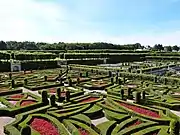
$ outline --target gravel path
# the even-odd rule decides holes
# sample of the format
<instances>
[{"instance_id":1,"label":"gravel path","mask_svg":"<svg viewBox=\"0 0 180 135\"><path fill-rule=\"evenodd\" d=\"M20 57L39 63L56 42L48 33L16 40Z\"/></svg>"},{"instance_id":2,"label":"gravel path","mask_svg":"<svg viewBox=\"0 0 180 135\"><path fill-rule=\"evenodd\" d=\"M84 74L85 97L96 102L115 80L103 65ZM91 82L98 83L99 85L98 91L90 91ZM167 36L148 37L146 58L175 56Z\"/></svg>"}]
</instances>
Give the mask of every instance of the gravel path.
<instances>
[{"instance_id":1,"label":"gravel path","mask_svg":"<svg viewBox=\"0 0 180 135\"><path fill-rule=\"evenodd\" d=\"M9 117L0 117L0 135L5 135L4 132L4 126L11 123L11 122L15 120L15 118Z\"/></svg>"}]
</instances>

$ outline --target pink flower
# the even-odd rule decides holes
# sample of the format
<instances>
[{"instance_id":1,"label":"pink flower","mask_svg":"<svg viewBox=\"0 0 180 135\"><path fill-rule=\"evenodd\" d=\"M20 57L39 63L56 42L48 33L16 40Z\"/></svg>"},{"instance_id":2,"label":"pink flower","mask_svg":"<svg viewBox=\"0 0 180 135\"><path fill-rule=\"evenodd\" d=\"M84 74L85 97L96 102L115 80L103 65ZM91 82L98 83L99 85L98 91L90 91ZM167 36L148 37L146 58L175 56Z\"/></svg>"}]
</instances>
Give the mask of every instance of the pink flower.
<instances>
[{"instance_id":1,"label":"pink flower","mask_svg":"<svg viewBox=\"0 0 180 135\"><path fill-rule=\"evenodd\" d=\"M85 130L81 128L78 128L78 132L79 131L81 135L90 135L88 134L90 133Z\"/></svg>"},{"instance_id":2,"label":"pink flower","mask_svg":"<svg viewBox=\"0 0 180 135\"><path fill-rule=\"evenodd\" d=\"M25 106L36 103L34 100L25 100L21 102L21 106Z\"/></svg>"}]
</instances>

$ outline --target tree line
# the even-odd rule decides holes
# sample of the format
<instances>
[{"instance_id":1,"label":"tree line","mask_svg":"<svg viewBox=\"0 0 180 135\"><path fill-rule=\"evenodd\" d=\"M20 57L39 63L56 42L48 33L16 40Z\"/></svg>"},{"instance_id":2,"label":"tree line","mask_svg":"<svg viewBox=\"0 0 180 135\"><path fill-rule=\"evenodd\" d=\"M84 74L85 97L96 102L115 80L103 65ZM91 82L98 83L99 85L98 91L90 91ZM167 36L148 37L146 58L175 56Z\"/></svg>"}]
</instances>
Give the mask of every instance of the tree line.
<instances>
[{"instance_id":1,"label":"tree line","mask_svg":"<svg viewBox=\"0 0 180 135\"><path fill-rule=\"evenodd\" d=\"M127 50L143 49L145 48L149 50L162 51L164 50L167 51L171 52L172 50L179 51L180 49L180 47L176 45L172 46L164 46L161 44L156 44L152 47L148 46L144 46L139 43L131 44L127 44L123 45L108 43L103 42L87 43L65 43L63 42L55 43L35 42L23 41L25 42L9 41L0 41L0 50L80 50L97 49L110 49Z\"/></svg>"}]
</instances>

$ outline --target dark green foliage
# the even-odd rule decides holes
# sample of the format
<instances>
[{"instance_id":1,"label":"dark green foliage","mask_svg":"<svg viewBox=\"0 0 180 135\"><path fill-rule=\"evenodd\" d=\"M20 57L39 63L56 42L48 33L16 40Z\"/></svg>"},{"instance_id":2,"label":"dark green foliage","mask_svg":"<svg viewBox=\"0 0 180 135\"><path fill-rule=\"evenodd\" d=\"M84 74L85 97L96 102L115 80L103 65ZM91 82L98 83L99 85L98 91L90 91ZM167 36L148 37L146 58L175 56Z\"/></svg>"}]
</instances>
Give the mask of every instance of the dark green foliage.
<instances>
[{"instance_id":1,"label":"dark green foliage","mask_svg":"<svg viewBox=\"0 0 180 135\"><path fill-rule=\"evenodd\" d=\"M93 73L93 69L91 69L91 73Z\"/></svg>"},{"instance_id":2,"label":"dark green foliage","mask_svg":"<svg viewBox=\"0 0 180 135\"><path fill-rule=\"evenodd\" d=\"M70 100L70 92L68 91L66 91L66 101L69 102Z\"/></svg>"},{"instance_id":3,"label":"dark green foliage","mask_svg":"<svg viewBox=\"0 0 180 135\"><path fill-rule=\"evenodd\" d=\"M55 95L51 95L50 100L52 106L56 106L56 101L55 103L56 99Z\"/></svg>"},{"instance_id":4,"label":"dark green foliage","mask_svg":"<svg viewBox=\"0 0 180 135\"><path fill-rule=\"evenodd\" d=\"M21 135L31 135L31 128L28 126L24 126L26 127L23 127L21 131Z\"/></svg>"},{"instance_id":5,"label":"dark green foliage","mask_svg":"<svg viewBox=\"0 0 180 135\"><path fill-rule=\"evenodd\" d=\"M9 73L9 78L11 81L12 77L12 73Z\"/></svg>"},{"instance_id":6,"label":"dark green foliage","mask_svg":"<svg viewBox=\"0 0 180 135\"><path fill-rule=\"evenodd\" d=\"M58 97L58 101L61 96L61 89L59 88L57 88L56 93Z\"/></svg>"},{"instance_id":7,"label":"dark green foliage","mask_svg":"<svg viewBox=\"0 0 180 135\"><path fill-rule=\"evenodd\" d=\"M157 77L155 75L154 80L154 82L157 83Z\"/></svg>"},{"instance_id":8,"label":"dark green foliage","mask_svg":"<svg viewBox=\"0 0 180 135\"><path fill-rule=\"evenodd\" d=\"M140 92L136 92L135 95L135 101L138 105L140 103L141 97L141 93Z\"/></svg>"},{"instance_id":9,"label":"dark green foliage","mask_svg":"<svg viewBox=\"0 0 180 135\"><path fill-rule=\"evenodd\" d=\"M146 92L144 91L142 91L142 99L144 100L146 97Z\"/></svg>"},{"instance_id":10,"label":"dark green foliage","mask_svg":"<svg viewBox=\"0 0 180 135\"><path fill-rule=\"evenodd\" d=\"M110 70L108 73L109 77L112 77L112 72Z\"/></svg>"},{"instance_id":11,"label":"dark green foliage","mask_svg":"<svg viewBox=\"0 0 180 135\"><path fill-rule=\"evenodd\" d=\"M78 76L77 80L77 84L81 83L80 82L80 78Z\"/></svg>"},{"instance_id":12,"label":"dark green foliage","mask_svg":"<svg viewBox=\"0 0 180 135\"><path fill-rule=\"evenodd\" d=\"M47 91L43 91L42 94L42 102L45 104L49 104L48 98Z\"/></svg>"},{"instance_id":13,"label":"dark green foliage","mask_svg":"<svg viewBox=\"0 0 180 135\"><path fill-rule=\"evenodd\" d=\"M79 76L82 77L82 73L79 73Z\"/></svg>"},{"instance_id":14,"label":"dark green foliage","mask_svg":"<svg viewBox=\"0 0 180 135\"><path fill-rule=\"evenodd\" d=\"M25 79L24 80L24 85L27 85L27 81L29 80Z\"/></svg>"},{"instance_id":15,"label":"dark green foliage","mask_svg":"<svg viewBox=\"0 0 180 135\"><path fill-rule=\"evenodd\" d=\"M15 86L15 80L12 80L11 83L12 88L16 87Z\"/></svg>"},{"instance_id":16,"label":"dark green foliage","mask_svg":"<svg viewBox=\"0 0 180 135\"><path fill-rule=\"evenodd\" d=\"M72 79L70 79L72 78L68 79L68 85L71 86L72 86Z\"/></svg>"},{"instance_id":17,"label":"dark green foliage","mask_svg":"<svg viewBox=\"0 0 180 135\"><path fill-rule=\"evenodd\" d=\"M124 98L124 89L121 89L121 96L123 100Z\"/></svg>"},{"instance_id":18,"label":"dark green foliage","mask_svg":"<svg viewBox=\"0 0 180 135\"><path fill-rule=\"evenodd\" d=\"M116 83L118 83L118 76L116 76L115 79Z\"/></svg>"},{"instance_id":19,"label":"dark green foliage","mask_svg":"<svg viewBox=\"0 0 180 135\"><path fill-rule=\"evenodd\" d=\"M120 79L118 79L118 84L121 85L122 84L122 80Z\"/></svg>"},{"instance_id":20,"label":"dark green foliage","mask_svg":"<svg viewBox=\"0 0 180 135\"><path fill-rule=\"evenodd\" d=\"M47 76L44 76L44 81L47 81Z\"/></svg>"},{"instance_id":21,"label":"dark green foliage","mask_svg":"<svg viewBox=\"0 0 180 135\"><path fill-rule=\"evenodd\" d=\"M90 76L89 75L87 70L86 73L86 77Z\"/></svg>"},{"instance_id":22,"label":"dark green foliage","mask_svg":"<svg viewBox=\"0 0 180 135\"><path fill-rule=\"evenodd\" d=\"M113 85L114 81L114 78L111 78L111 82Z\"/></svg>"}]
</instances>

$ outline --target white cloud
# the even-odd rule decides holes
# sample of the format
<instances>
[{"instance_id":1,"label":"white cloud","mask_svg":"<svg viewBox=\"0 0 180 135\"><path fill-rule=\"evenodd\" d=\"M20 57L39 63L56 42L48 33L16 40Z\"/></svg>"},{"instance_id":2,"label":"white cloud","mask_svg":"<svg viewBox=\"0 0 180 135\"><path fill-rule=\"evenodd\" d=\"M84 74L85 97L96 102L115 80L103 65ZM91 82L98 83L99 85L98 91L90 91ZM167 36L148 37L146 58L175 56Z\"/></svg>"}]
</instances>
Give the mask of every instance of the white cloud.
<instances>
[{"instance_id":1,"label":"white cloud","mask_svg":"<svg viewBox=\"0 0 180 135\"><path fill-rule=\"evenodd\" d=\"M15 40L20 41L29 40L34 41L53 42L57 42L61 41L68 42L109 42L119 44L123 44L134 43L139 42L143 44L153 45L157 43L161 43L167 45L180 44L180 40L179 39L180 35L180 31L172 31L168 33L156 33L152 31L148 32L131 35L125 36L113 36L109 34L102 33L102 31L92 26L91 22L86 22L88 21L79 19L83 16L78 16L76 13L72 16L70 12L68 12L66 8L59 4L51 2L40 2L33 0L0 0L0 40Z\"/></svg>"}]
</instances>

